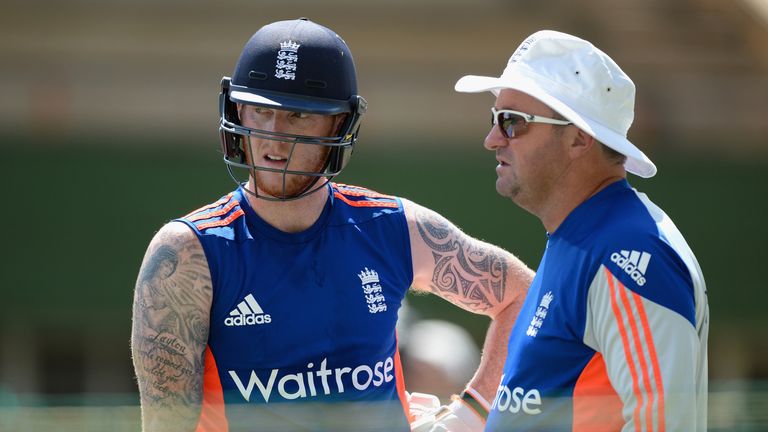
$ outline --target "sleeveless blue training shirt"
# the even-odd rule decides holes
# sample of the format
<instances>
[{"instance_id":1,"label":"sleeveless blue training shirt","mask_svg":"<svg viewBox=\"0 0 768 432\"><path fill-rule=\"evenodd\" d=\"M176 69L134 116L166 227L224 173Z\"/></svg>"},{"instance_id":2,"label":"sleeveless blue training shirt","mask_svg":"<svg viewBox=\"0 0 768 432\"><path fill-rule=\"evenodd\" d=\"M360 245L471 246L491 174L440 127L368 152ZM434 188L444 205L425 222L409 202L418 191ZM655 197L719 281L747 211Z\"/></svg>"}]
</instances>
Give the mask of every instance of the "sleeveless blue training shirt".
<instances>
[{"instance_id":1,"label":"sleeveless blue training shirt","mask_svg":"<svg viewBox=\"0 0 768 432\"><path fill-rule=\"evenodd\" d=\"M329 198L319 219L303 233L285 233L266 223L252 210L241 188L179 220L191 228L200 240L209 265L213 291L208 345L206 349L203 410L197 431L270 430L409 430L403 381L395 331L398 310L413 278L412 262L408 230L401 199L353 186L330 183L327 188Z\"/></svg>"}]
</instances>

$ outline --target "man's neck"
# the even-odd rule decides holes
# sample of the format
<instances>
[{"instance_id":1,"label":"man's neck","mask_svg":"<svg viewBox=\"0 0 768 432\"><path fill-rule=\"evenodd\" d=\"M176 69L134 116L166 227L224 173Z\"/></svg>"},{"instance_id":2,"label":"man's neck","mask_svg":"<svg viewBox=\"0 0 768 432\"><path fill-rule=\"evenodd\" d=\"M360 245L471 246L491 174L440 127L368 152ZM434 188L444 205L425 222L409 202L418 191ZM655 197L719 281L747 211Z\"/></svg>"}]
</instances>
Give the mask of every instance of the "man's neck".
<instances>
[{"instance_id":1,"label":"man's neck","mask_svg":"<svg viewBox=\"0 0 768 432\"><path fill-rule=\"evenodd\" d=\"M562 187L553 193L544 209L540 212L539 217L548 233L554 233L557 229L574 209L587 200L609 185L626 177L616 172L611 172L600 175L592 175L580 180L571 179L564 182Z\"/></svg>"},{"instance_id":2,"label":"man's neck","mask_svg":"<svg viewBox=\"0 0 768 432\"><path fill-rule=\"evenodd\" d=\"M303 231L311 227L318 219L322 213L328 198L328 194L324 186L322 189L301 198L289 201L272 201L258 198L250 194L246 194L249 203L255 212L266 222L278 230L289 233L295 233ZM250 181L247 187L251 187Z\"/></svg>"}]
</instances>

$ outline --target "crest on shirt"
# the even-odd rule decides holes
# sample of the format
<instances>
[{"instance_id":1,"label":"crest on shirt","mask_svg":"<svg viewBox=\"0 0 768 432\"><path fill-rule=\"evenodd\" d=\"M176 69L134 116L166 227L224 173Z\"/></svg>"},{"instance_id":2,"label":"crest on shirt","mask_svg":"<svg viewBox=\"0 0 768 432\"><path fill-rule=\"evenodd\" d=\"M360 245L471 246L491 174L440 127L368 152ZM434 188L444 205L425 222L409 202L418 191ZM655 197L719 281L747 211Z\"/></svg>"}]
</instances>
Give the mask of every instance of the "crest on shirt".
<instances>
[{"instance_id":1,"label":"crest on shirt","mask_svg":"<svg viewBox=\"0 0 768 432\"><path fill-rule=\"evenodd\" d=\"M379 312L383 312L387 310L386 299L382 292L379 275L373 268L369 270L366 266L358 275L361 281L363 294L365 298L369 313L374 314Z\"/></svg>"},{"instance_id":2,"label":"crest on shirt","mask_svg":"<svg viewBox=\"0 0 768 432\"><path fill-rule=\"evenodd\" d=\"M548 309L554 297L551 291L549 291L543 296L530 323L526 332L526 335L535 338L545 319L548 313Z\"/></svg>"},{"instance_id":3,"label":"crest on shirt","mask_svg":"<svg viewBox=\"0 0 768 432\"><path fill-rule=\"evenodd\" d=\"M290 40L288 40L280 43L280 49L278 52L276 62L276 68L275 77L280 79L293 80L295 79L295 73L297 69L298 55L297 51L301 45Z\"/></svg>"}]
</instances>

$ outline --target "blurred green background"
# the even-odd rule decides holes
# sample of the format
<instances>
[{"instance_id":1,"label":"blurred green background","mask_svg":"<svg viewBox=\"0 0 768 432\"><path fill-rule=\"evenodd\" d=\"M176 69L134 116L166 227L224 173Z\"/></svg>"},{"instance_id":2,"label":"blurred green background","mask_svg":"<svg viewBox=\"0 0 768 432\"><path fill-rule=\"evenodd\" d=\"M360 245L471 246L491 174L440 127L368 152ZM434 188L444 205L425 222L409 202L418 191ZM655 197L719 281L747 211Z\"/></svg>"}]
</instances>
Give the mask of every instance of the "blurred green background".
<instances>
[{"instance_id":1,"label":"blurred green background","mask_svg":"<svg viewBox=\"0 0 768 432\"><path fill-rule=\"evenodd\" d=\"M765 216L768 212L768 31L765 2L758 0L617 0L527 2L494 0L368 3L347 1L187 2L39 2L7 1L0 17L0 161L3 240L0 273L0 430L103 430L137 430L138 408L129 347L132 288L147 244L161 225L221 196L234 187L222 164L216 128L218 80L231 72L243 43L258 27L274 20L307 16L338 31L350 45L358 65L360 93L371 103L352 162L338 180L409 198L443 214L472 235L511 250L535 269L546 242L545 232L537 219L494 193L494 156L482 148L492 96L455 94L452 83L463 74L498 75L517 44L535 29L552 28L588 38L617 60L638 85L636 120L630 136L657 164L660 173L652 179L630 178L630 182L665 210L680 228L697 256L707 279L711 312L710 347L710 425L712 430L768 430L768 325L764 243L768 238ZM488 323L429 295L408 298L419 317L445 319L462 324L479 345Z\"/></svg>"}]
</instances>

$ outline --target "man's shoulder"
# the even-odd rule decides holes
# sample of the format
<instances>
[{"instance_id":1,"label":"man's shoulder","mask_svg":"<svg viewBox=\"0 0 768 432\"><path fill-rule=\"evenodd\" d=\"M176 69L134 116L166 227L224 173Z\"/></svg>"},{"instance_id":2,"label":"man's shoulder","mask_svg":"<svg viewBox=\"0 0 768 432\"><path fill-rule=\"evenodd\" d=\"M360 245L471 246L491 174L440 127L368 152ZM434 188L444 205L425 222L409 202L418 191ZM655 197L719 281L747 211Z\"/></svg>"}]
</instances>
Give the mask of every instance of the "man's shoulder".
<instances>
[{"instance_id":1,"label":"man's shoulder","mask_svg":"<svg viewBox=\"0 0 768 432\"><path fill-rule=\"evenodd\" d=\"M168 222L159 229L153 238L150 247L182 247L193 249L197 249L201 247L198 239L192 228L177 220Z\"/></svg>"},{"instance_id":2,"label":"man's shoulder","mask_svg":"<svg viewBox=\"0 0 768 432\"><path fill-rule=\"evenodd\" d=\"M331 193L333 202L338 214L343 214L345 219L348 215L352 215L351 219L359 221L376 218L386 215L402 213L403 209L402 199L396 196L383 193L367 188L359 186L339 183L331 183Z\"/></svg>"},{"instance_id":3,"label":"man's shoulder","mask_svg":"<svg viewBox=\"0 0 768 432\"><path fill-rule=\"evenodd\" d=\"M624 256L633 252L643 254L643 251L667 258L682 254L682 248L674 241L678 237L682 238L674 224L662 209L657 206L644 194L631 188L609 208L607 212L601 215L600 221L590 236L595 250L601 252L606 252L609 256L618 251L620 255ZM677 259L669 264L678 264Z\"/></svg>"},{"instance_id":4,"label":"man's shoulder","mask_svg":"<svg viewBox=\"0 0 768 432\"><path fill-rule=\"evenodd\" d=\"M209 218L223 214L234 208L240 208L240 202L244 199L239 193L239 191L233 191L213 201L194 210L177 219L188 220L192 222Z\"/></svg>"},{"instance_id":5,"label":"man's shoulder","mask_svg":"<svg viewBox=\"0 0 768 432\"><path fill-rule=\"evenodd\" d=\"M221 235L228 237L227 233L231 234L236 222L240 220L246 214L240 202L245 199L238 190L227 194L215 201L190 212L184 216L174 220L188 226L192 231L200 235L210 234Z\"/></svg>"},{"instance_id":6,"label":"man's shoulder","mask_svg":"<svg viewBox=\"0 0 768 432\"><path fill-rule=\"evenodd\" d=\"M610 200L606 200L589 215L582 215L589 219L590 235L591 240L598 245L612 246L626 242L639 243L653 242L659 235L659 231L656 218L642 198L643 195L632 189L628 188L612 196Z\"/></svg>"},{"instance_id":7,"label":"man's shoulder","mask_svg":"<svg viewBox=\"0 0 768 432\"><path fill-rule=\"evenodd\" d=\"M694 298L694 287L691 270L685 258L690 252L678 232L672 233L668 225L673 226L664 212L647 199L645 195L633 191L633 195L612 210L594 234L591 247L592 257L602 268L600 276L608 277L640 296L679 313L693 322Z\"/></svg>"},{"instance_id":8,"label":"man's shoulder","mask_svg":"<svg viewBox=\"0 0 768 432\"><path fill-rule=\"evenodd\" d=\"M142 265L138 281L139 285L158 282L157 276L164 280L176 275L189 274L195 274L198 279L205 280L210 279L206 258L202 250L202 246L197 237L189 227L177 222L170 222L159 229L148 246ZM151 295L152 291L144 294Z\"/></svg>"},{"instance_id":9,"label":"man's shoulder","mask_svg":"<svg viewBox=\"0 0 768 432\"><path fill-rule=\"evenodd\" d=\"M398 202L400 198L396 196L382 193L372 189L360 186L333 182L331 186L334 197L339 199L345 204L352 206L356 204L361 207L375 206L382 207L390 207L395 208L399 206Z\"/></svg>"},{"instance_id":10,"label":"man's shoulder","mask_svg":"<svg viewBox=\"0 0 768 432\"><path fill-rule=\"evenodd\" d=\"M678 252L670 243L654 219L646 210L630 209L627 211L621 212L606 220L604 224L594 232L591 249L595 259L599 261L613 272L630 274L634 282L639 282L642 287L643 277L652 259L654 268L665 268L669 271L679 272L685 270L685 266L681 260Z\"/></svg>"}]
</instances>

